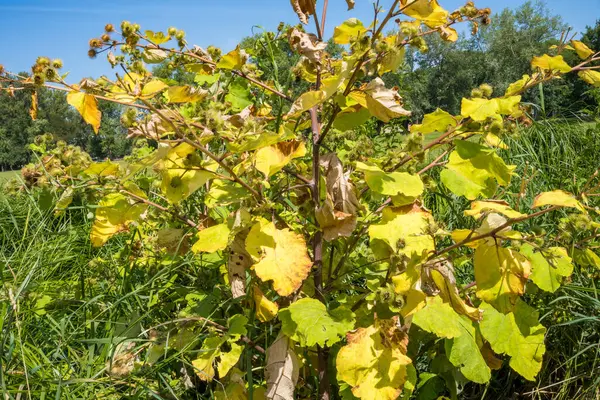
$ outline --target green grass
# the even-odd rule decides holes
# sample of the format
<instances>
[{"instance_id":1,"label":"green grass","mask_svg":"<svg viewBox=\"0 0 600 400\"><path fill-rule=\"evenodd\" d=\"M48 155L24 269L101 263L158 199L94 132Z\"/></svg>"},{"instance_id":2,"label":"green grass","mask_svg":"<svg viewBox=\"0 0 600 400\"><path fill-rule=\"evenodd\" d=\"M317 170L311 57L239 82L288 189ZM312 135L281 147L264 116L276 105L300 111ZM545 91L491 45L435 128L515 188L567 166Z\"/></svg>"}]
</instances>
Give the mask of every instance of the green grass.
<instances>
[{"instance_id":1,"label":"green grass","mask_svg":"<svg viewBox=\"0 0 600 400\"><path fill-rule=\"evenodd\" d=\"M16 177L20 174L20 170L16 170L14 171L1 171L0 174L0 182L8 181L9 180Z\"/></svg>"}]
</instances>

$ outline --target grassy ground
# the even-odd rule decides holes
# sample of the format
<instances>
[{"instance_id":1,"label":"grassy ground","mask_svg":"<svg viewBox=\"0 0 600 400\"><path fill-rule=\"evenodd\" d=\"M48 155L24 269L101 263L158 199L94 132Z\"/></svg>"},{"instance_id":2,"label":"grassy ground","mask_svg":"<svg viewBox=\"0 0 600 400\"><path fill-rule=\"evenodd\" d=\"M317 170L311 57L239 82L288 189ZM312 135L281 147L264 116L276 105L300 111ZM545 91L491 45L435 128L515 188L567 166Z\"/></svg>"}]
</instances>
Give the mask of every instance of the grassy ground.
<instances>
[{"instance_id":1,"label":"grassy ground","mask_svg":"<svg viewBox=\"0 0 600 400\"><path fill-rule=\"evenodd\" d=\"M20 172L21 171L18 170L14 171L0 171L0 182L6 181L13 178L17 176Z\"/></svg>"},{"instance_id":2,"label":"grassy ground","mask_svg":"<svg viewBox=\"0 0 600 400\"><path fill-rule=\"evenodd\" d=\"M4 399L182 399L213 398L211 393L201 394L186 381L173 376L189 367L182 352L201 337L187 338L176 351L159 353L154 364L140 369L134 375L123 377L106 373L111 364L120 361L114 355L125 345L133 344L141 352L151 349L148 332L164 329L164 321L170 321L174 313L183 318L201 308L206 313L218 313L221 308L236 306L219 299L213 288L204 287L208 274L219 274L218 269L199 268L192 257L184 257L164 265L158 270L129 270L128 238L122 235L100 249L92 248L89 239L90 221L87 216L88 210L75 208L65 216L54 217L43 194L26 193L17 199L0 194L0 389ZM495 372L488 386L468 384L462 388L460 399L599 399L600 395L600 283L598 275L577 267L570 283L553 294L529 293L528 301L539 309L542 323L548 328L544 365L537 382L524 381L506 366ZM518 167L514 185L518 186L527 169L537 171L524 201L529 203L535 193L552 188L575 190L600 166L600 131L589 125L569 124L538 124L524 134L519 141L510 141L510 148L503 156ZM456 199L440 196L430 199L431 207L441 215L447 215L446 224L452 226L463 222L453 218ZM560 213L540 221L547 230L555 229Z\"/></svg>"}]
</instances>

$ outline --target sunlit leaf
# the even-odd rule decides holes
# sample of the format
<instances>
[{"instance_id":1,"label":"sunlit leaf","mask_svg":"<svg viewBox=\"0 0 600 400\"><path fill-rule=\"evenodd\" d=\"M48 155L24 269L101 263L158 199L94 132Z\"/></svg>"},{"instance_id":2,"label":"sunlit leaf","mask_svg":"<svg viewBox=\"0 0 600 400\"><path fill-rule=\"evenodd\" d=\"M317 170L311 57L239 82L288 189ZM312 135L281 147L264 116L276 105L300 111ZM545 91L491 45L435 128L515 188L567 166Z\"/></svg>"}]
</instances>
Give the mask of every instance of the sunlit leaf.
<instances>
[{"instance_id":1,"label":"sunlit leaf","mask_svg":"<svg viewBox=\"0 0 600 400\"><path fill-rule=\"evenodd\" d=\"M267 322L271 320L276 317L279 310L277 303L270 301L263 293L256 284L252 289L253 298L255 305L256 315L258 319L262 322Z\"/></svg>"},{"instance_id":2,"label":"sunlit leaf","mask_svg":"<svg viewBox=\"0 0 600 400\"><path fill-rule=\"evenodd\" d=\"M186 103L199 101L205 98L207 94L207 92L199 88L195 88L191 86L170 86L167 92L168 98L170 103Z\"/></svg>"},{"instance_id":3,"label":"sunlit leaf","mask_svg":"<svg viewBox=\"0 0 600 400\"><path fill-rule=\"evenodd\" d=\"M193 245L191 250L195 253L203 252L210 253L223 250L227 247L229 240L229 235L230 231L227 224L221 224L206 228L205 228L198 232L196 243Z\"/></svg>"},{"instance_id":4,"label":"sunlit leaf","mask_svg":"<svg viewBox=\"0 0 600 400\"><path fill-rule=\"evenodd\" d=\"M407 378L407 367L413 361L406 355L407 337L398 329L396 319L390 320L376 320L374 324L366 328L359 328L354 332L347 334L347 345L341 348L337 355L336 362L338 380L345 382L352 387L352 394L360 399L371 400L395 400L401 393Z\"/></svg>"},{"instance_id":5,"label":"sunlit leaf","mask_svg":"<svg viewBox=\"0 0 600 400\"><path fill-rule=\"evenodd\" d=\"M425 134L436 132L446 132L450 128L454 128L457 124L457 119L447 112L442 110L438 108L433 112L425 115L421 124L417 124L411 125L410 130L412 133L417 132Z\"/></svg>"},{"instance_id":6,"label":"sunlit leaf","mask_svg":"<svg viewBox=\"0 0 600 400\"><path fill-rule=\"evenodd\" d=\"M110 237L122 231L126 231L130 223L136 221L146 209L147 205L143 203L137 203L120 193L112 193L107 195L99 202L91 232L90 238L93 246L99 247L106 243Z\"/></svg>"},{"instance_id":7,"label":"sunlit leaf","mask_svg":"<svg viewBox=\"0 0 600 400\"><path fill-rule=\"evenodd\" d=\"M580 58L584 60L588 58L595 53L594 52L594 51L590 49L587 45L580 41L576 40L572 40L571 43L576 52Z\"/></svg>"},{"instance_id":8,"label":"sunlit leaf","mask_svg":"<svg viewBox=\"0 0 600 400\"><path fill-rule=\"evenodd\" d=\"M247 58L238 45L234 50L222 56L220 60L217 62L216 67L221 69L232 70L240 70L245 63Z\"/></svg>"},{"instance_id":9,"label":"sunlit leaf","mask_svg":"<svg viewBox=\"0 0 600 400\"><path fill-rule=\"evenodd\" d=\"M573 264L565 249L561 247L551 247L538 252L529 244L525 243L520 247L520 252L528 258L531 263L532 271L530 278L540 289L550 292L555 292L563 282L564 278L570 276L573 271Z\"/></svg>"},{"instance_id":10,"label":"sunlit leaf","mask_svg":"<svg viewBox=\"0 0 600 400\"><path fill-rule=\"evenodd\" d=\"M484 213L495 212L504 215L509 218L518 218L526 216L526 214L521 213L512 209L506 202L500 201L473 201L471 204L471 210L464 210L464 215L473 217L478 220Z\"/></svg>"},{"instance_id":11,"label":"sunlit leaf","mask_svg":"<svg viewBox=\"0 0 600 400\"><path fill-rule=\"evenodd\" d=\"M539 68L543 70L553 71L557 71L561 72L566 73L571 71L571 67L566 63L561 55L551 56L545 54L542 56L534 57L531 63L532 68Z\"/></svg>"},{"instance_id":12,"label":"sunlit leaf","mask_svg":"<svg viewBox=\"0 0 600 400\"><path fill-rule=\"evenodd\" d=\"M145 30L145 34L148 40L152 42L153 44L158 45L165 43L171 39L170 35L166 35L162 32L154 32L150 30Z\"/></svg>"},{"instance_id":13,"label":"sunlit leaf","mask_svg":"<svg viewBox=\"0 0 600 400\"><path fill-rule=\"evenodd\" d=\"M482 244L475 250L474 259L475 279L477 283L477 296L481 299L493 305L499 310L503 312L507 312L513 309L520 296L524 294L525 289L525 285L531 273L531 263L524 256L512 249L496 246L491 246L486 244Z\"/></svg>"},{"instance_id":14,"label":"sunlit leaf","mask_svg":"<svg viewBox=\"0 0 600 400\"><path fill-rule=\"evenodd\" d=\"M287 229L277 229L273 223L260 219L251 229L246 240L246 249L256 263L253 268L259 278L263 281L273 281L273 288L282 296L288 296L297 290L309 274L312 264L307 252L306 244L302 236Z\"/></svg>"},{"instance_id":15,"label":"sunlit leaf","mask_svg":"<svg viewBox=\"0 0 600 400\"><path fill-rule=\"evenodd\" d=\"M287 142L281 142L258 150L255 155L255 163L256 169L264 174L267 178L273 175L279 171L295 158L302 157L306 154L306 150L304 141L289 141Z\"/></svg>"},{"instance_id":16,"label":"sunlit leaf","mask_svg":"<svg viewBox=\"0 0 600 400\"><path fill-rule=\"evenodd\" d=\"M526 379L533 381L540 370L542 365L542 358L545 351L544 339L546 330L538 321L538 312L519 299L514 307L514 311L504 314L498 311L491 305L484 303L480 306L484 309L484 317L480 324L481 332L484 338L488 340L495 353L507 355L511 357L509 364L513 369Z\"/></svg>"},{"instance_id":17,"label":"sunlit leaf","mask_svg":"<svg viewBox=\"0 0 600 400\"><path fill-rule=\"evenodd\" d=\"M583 70L578 73L578 76L583 80L589 84L593 85L595 87L600 87L600 73L599 71L589 70Z\"/></svg>"},{"instance_id":18,"label":"sunlit leaf","mask_svg":"<svg viewBox=\"0 0 600 400\"><path fill-rule=\"evenodd\" d=\"M439 6L437 0L400 0L403 7L403 13L408 16L420 21L431 28L435 28L447 23L448 16L449 12Z\"/></svg>"},{"instance_id":19,"label":"sunlit leaf","mask_svg":"<svg viewBox=\"0 0 600 400\"><path fill-rule=\"evenodd\" d=\"M554 191L541 193L535 198L533 203L532 208L542 207L548 205L555 206L576 208L580 211L585 212L585 209L581 203L571 194L561 190L556 190Z\"/></svg>"},{"instance_id":20,"label":"sunlit leaf","mask_svg":"<svg viewBox=\"0 0 600 400\"><path fill-rule=\"evenodd\" d=\"M399 94L394 90L387 89L383 81L379 78L375 78L366 85L364 89L365 97L364 104L360 101L360 97L354 97L362 106L367 108L372 115L384 122L388 122L392 119L404 116L409 116L412 114L403 108Z\"/></svg>"},{"instance_id":21,"label":"sunlit leaf","mask_svg":"<svg viewBox=\"0 0 600 400\"><path fill-rule=\"evenodd\" d=\"M339 341L349 331L353 329L355 320L354 315L350 310L344 307L340 307L333 310L327 310L326 306L318 300L310 298L304 298L294 302L290 306L279 311L279 318L282 322L282 331L289 337L304 347L311 347L317 344L321 346L331 345Z\"/></svg>"},{"instance_id":22,"label":"sunlit leaf","mask_svg":"<svg viewBox=\"0 0 600 400\"><path fill-rule=\"evenodd\" d=\"M350 43L351 38L355 40L361 37L367 30L364 26L361 21L355 18L350 18L334 29L334 33L333 38L334 42L340 44L346 44Z\"/></svg>"},{"instance_id":23,"label":"sunlit leaf","mask_svg":"<svg viewBox=\"0 0 600 400\"><path fill-rule=\"evenodd\" d=\"M77 110L86 122L92 126L95 133L98 133L100 127L101 117L101 113L98 107L97 99L92 95L77 91L72 91L67 94L67 102Z\"/></svg>"}]
</instances>

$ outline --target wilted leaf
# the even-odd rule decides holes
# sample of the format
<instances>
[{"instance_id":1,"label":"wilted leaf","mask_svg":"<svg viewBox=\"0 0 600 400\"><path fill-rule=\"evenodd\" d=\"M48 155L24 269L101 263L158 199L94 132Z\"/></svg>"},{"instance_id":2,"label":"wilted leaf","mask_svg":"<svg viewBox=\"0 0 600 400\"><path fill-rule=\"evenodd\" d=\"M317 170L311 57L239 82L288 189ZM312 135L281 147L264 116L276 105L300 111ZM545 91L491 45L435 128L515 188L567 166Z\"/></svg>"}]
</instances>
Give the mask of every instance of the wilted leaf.
<instances>
[{"instance_id":1,"label":"wilted leaf","mask_svg":"<svg viewBox=\"0 0 600 400\"><path fill-rule=\"evenodd\" d=\"M95 97L92 95L76 91L72 91L67 94L67 102L77 110L86 122L92 126L95 133L98 133L100 127L101 117L101 113L98 107L98 103Z\"/></svg>"},{"instance_id":2,"label":"wilted leaf","mask_svg":"<svg viewBox=\"0 0 600 400\"><path fill-rule=\"evenodd\" d=\"M312 264L307 252L306 244L302 236L287 229L277 229L273 223L262 219L251 228L246 241L246 249L256 263L253 267L258 277L263 281L273 280L273 288L282 296L288 296L297 290L309 274Z\"/></svg>"},{"instance_id":3,"label":"wilted leaf","mask_svg":"<svg viewBox=\"0 0 600 400\"><path fill-rule=\"evenodd\" d=\"M34 91L31 95L31 103L29 113L31 119L35 121L37 119L38 109L38 95L37 91Z\"/></svg>"},{"instance_id":4,"label":"wilted leaf","mask_svg":"<svg viewBox=\"0 0 600 400\"><path fill-rule=\"evenodd\" d=\"M252 264L250 255L247 252L245 248L245 239L247 235L248 231L244 231L237 234L235 238L230 245L228 255L227 264L229 281L233 298L237 298L246 295L246 270L251 267Z\"/></svg>"},{"instance_id":5,"label":"wilted leaf","mask_svg":"<svg viewBox=\"0 0 600 400\"><path fill-rule=\"evenodd\" d=\"M341 162L335 153L330 153L320 157L320 165L324 170L324 175L326 186L326 198L322 205L316 212L316 217L320 227L324 233L324 239L328 241L334 240L341 236L344 237L349 237L355 229L357 220L357 214L360 206L353 183L349 182L348 176L344 173L343 166Z\"/></svg>"},{"instance_id":6,"label":"wilted leaf","mask_svg":"<svg viewBox=\"0 0 600 400\"><path fill-rule=\"evenodd\" d=\"M482 303L481 307L484 311L484 317L480 324L481 333L485 339L489 341L492 349L499 354L508 354L511 358L509 365L524 378L533 381L541 368L543 355L545 351L544 339L546 330L538 321L538 312L519 299L514 307L514 311L504 314L498 311L489 304Z\"/></svg>"},{"instance_id":7,"label":"wilted leaf","mask_svg":"<svg viewBox=\"0 0 600 400\"><path fill-rule=\"evenodd\" d=\"M316 0L290 0L292 6L294 10L298 16L300 21L304 24L307 24L309 16L314 14L316 4Z\"/></svg>"},{"instance_id":8,"label":"wilted leaf","mask_svg":"<svg viewBox=\"0 0 600 400\"><path fill-rule=\"evenodd\" d=\"M407 336L396 327L398 322L396 318L389 320L376 320L374 324L366 328L359 328L355 332L347 334L347 345L341 348L336 358L337 376L338 380L345 382L352 387L352 394L360 399L371 400L395 400L401 393L407 378L407 367L413 361L406 356Z\"/></svg>"},{"instance_id":9,"label":"wilted leaf","mask_svg":"<svg viewBox=\"0 0 600 400\"><path fill-rule=\"evenodd\" d=\"M365 97L363 102L359 95L354 97L363 107L367 108L372 115L384 122L388 122L392 119L404 116L410 116L411 112L406 110L402 107L401 98L397 92L386 88L384 82L380 78L376 78L369 82L364 89Z\"/></svg>"},{"instance_id":10,"label":"wilted leaf","mask_svg":"<svg viewBox=\"0 0 600 400\"><path fill-rule=\"evenodd\" d=\"M277 338L266 351L266 356L265 379L267 383L267 389L266 398L276 400L294 400L294 390L298 381L300 366L296 355L293 350L293 344L289 338L280 332Z\"/></svg>"},{"instance_id":11,"label":"wilted leaf","mask_svg":"<svg viewBox=\"0 0 600 400\"><path fill-rule=\"evenodd\" d=\"M165 50L154 48L146 48L142 54L142 58L146 63L151 64L157 64L163 62L167 58L168 54Z\"/></svg>"},{"instance_id":12,"label":"wilted leaf","mask_svg":"<svg viewBox=\"0 0 600 400\"><path fill-rule=\"evenodd\" d=\"M282 332L293 340L297 342L303 347L311 347L317 344L320 346L329 346L339 341L349 331L353 329L355 320L354 313L347 308L343 307L339 307L331 311L327 310L326 306L318 300L310 298L304 298L294 302L290 306L279 311L279 318L282 323Z\"/></svg>"},{"instance_id":13,"label":"wilted leaf","mask_svg":"<svg viewBox=\"0 0 600 400\"><path fill-rule=\"evenodd\" d=\"M319 41L315 35L305 33L294 27L289 33L289 42L292 49L305 57L313 63L317 64L321 63L322 52L327 46L327 44Z\"/></svg>"}]
</instances>

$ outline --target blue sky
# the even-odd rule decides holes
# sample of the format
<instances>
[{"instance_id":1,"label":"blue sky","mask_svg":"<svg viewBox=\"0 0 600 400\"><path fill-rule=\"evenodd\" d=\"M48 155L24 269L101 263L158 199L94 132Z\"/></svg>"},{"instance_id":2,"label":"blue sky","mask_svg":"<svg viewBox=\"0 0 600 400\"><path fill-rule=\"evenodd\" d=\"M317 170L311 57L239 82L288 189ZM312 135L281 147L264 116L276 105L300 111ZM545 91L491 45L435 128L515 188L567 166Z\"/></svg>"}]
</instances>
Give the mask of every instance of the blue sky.
<instances>
[{"instance_id":1,"label":"blue sky","mask_svg":"<svg viewBox=\"0 0 600 400\"><path fill-rule=\"evenodd\" d=\"M63 59L66 71L70 71L69 81L76 81L85 76L97 77L112 72L103 56L91 61L87 56L88 40L101 34L106 23L110 22L117 25L124 19L139 23L143 29L165 30L171 25L186 31L188 42L205 47L211 43L228 51L243 37L249 35L260 26L273 30L280 20L294 24L298 21L287 0L170 0L120 1L30 0L12 1L0 0L0 62L10 71L28 70L37 56L42 55ZM581 32L587 25L592 25L600 15L600 0L545 0L552 13L558 14L577 31ZM356 0L356 8L347 13L344 0L331 0L327 18L327 37L332 33L333 27L349 17L356 17L365 21L372 20L372 0ZM477 0L476 5L481 8L490 7L495 12L507 7L513 8L523 4L525 0ZM466 1L452 0L440 0L440 4L448 10L453 10L461 6ZM381 0L381 5L389 4L391 0Z\"/></svg>"}]
</instances>

